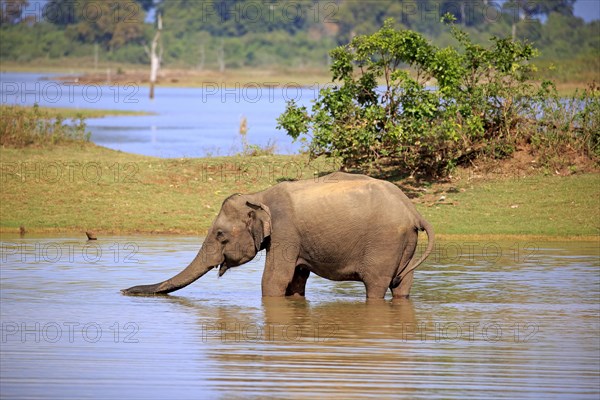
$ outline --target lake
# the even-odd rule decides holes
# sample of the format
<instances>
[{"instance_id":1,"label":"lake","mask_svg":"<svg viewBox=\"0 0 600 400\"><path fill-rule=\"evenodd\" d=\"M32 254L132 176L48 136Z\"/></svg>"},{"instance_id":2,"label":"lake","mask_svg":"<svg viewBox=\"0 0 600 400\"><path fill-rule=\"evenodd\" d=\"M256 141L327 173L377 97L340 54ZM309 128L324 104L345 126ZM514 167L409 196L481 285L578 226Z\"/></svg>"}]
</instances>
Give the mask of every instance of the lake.
<instances>
[{"instance_id":1,"label":"lake","mask_svg":"<svg viewBox=\"0 0 600 400\"><path fill-rule=\"evenodd\" d=\"M155 100L149 100L148 88L135 85L80 85L52 80L58 75L46 73L25 73L3 72L0 76L0 104L32 105L37 102L40 106L140 111L153 113L145 116L112 116L86 119L92 142L106 147L132 153L169 158L234 155L242 150L239 132L240 122L243 117L247 118L248 130L247 137L250 144L265 146L275 142L278 153L285 154L295 153L302 147L282 131L276 129L276 118L284 111L287 100L295 100L299 103L310 107L319 90L318 84L298 89L293 82L279 82L280 87L270 86L261 88L255 83L241 84L229 89L217 82L206 82L199 88L173 88L157 86Z\"/></svg>"},{"instance_id":2,"label":"lake","mask_svg":"<svg viewBox=\"0 0 600 400\"><path fill-rule=\"evenodd\" d=\"M525 398L598 399L600 388L600 254L598 242L438 242L435 253L416 271L411 300L366 301L363 284L326 281L313 275L309 278L306 299L261 299L260 284L265 254L246 265L228 271L221 279L213 271L190 286L165 297L126 297L118 291L124 287L161 281L180 271L195 256L201 241L195 237L129 236L102 237L90 243L80 237L2 236L1 304L2 326L0 380L2 399L42 398L73 399L124 398L243 398L252 397L321 398L325 397L430 398Z\"/></svg>"}]
</instances>

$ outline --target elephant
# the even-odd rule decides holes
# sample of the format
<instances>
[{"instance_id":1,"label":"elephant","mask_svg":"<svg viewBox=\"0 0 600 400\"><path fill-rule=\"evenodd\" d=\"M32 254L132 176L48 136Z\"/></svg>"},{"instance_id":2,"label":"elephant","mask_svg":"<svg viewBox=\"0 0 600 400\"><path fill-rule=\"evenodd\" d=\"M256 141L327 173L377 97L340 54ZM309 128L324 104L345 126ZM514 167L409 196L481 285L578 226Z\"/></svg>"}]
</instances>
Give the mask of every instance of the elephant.
<instances>
[{"instance_id":1,"label":"elephant","mask_svg":"<svg viewBox=\"0 0 600 400\"><path fill-rule=\"evenodd\" d=\"M128 295L150 295L167 294L187 286L218 266L219 278L229 269L251 261L259 251L266 250L266 259L261 283L262 297L304 296L306 283L311 273L333 281L362 281L365 286L367 298L384 298L389 287L394 298L408 298L413 281L413 272L429 255L434 247L434 231L431 225L421 216L407 196L394 183L357 174L336 172L314 179L281 182L265 190L251 194L235 194L225 199L197 255L185 269L171 278L156 284L135 286L121 291ZM426 231L428 238L427 248L418 260L414 259L419 231Z\"/></svg>"}]
</instances>

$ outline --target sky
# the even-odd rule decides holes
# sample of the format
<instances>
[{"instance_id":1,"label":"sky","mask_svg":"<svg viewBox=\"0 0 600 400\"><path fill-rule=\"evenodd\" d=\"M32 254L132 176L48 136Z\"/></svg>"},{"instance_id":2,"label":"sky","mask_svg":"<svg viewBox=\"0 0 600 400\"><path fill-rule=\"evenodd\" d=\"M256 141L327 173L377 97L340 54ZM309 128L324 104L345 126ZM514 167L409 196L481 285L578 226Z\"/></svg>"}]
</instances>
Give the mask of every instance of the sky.
<instances>
[{"instance_id":1,"label":"sky","mask_svg":"<svg viewBox=\"0 0 600 400\"><path fill-rule=\"evenodd\" d=\"M600 19L600 0L576 0L574 8L574 14L577 16L583 18L587 22Z\"/></svg>"}]
</instances>

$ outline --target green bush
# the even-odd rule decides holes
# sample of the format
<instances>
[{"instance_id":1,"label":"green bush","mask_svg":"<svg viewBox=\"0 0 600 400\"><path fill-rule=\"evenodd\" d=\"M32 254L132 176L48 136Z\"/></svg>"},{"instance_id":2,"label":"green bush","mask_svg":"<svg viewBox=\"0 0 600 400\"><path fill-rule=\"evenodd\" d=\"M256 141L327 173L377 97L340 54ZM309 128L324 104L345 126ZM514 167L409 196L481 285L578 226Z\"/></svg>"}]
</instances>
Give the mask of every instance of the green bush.
<instances>
[{"instance_id":1,"label":"green bush","mask_svg":"<svg viewBox=\"0 0 600 400\"><path fill-rule=\"evenodd\" d=\"M86 131L86 125L83 117L76 118L72 120L72 124L67 124L64 119L59 115L52 115L48 112L42 110L36 105L30 108L15 106L2 106L0 110L2 118L0 120L0 146L15 147L19 148L34 145L51 145L64 142L85 141L89 141L90 133Z\"/></svg>"},{"instance_id":2,"label":"green bush","mask_svg":"<svg viewBox=\"0 0 600 400\"><path fill-rule=\"evenodd\" d=\"M443 177L456 166L481 156L501 158L510 156L521 142L530 140L537 127L537 117L546 118L550 111L562 106L560 102L548 103L549 91L544 96L532 82L533 65L529 62L538 52L528 43L492 37L487 47L473 43L467 33L453 26L451 32L458 46L436 47L415 31L394 29L394 20L386 20L384 26L374 34L355 37L349 44L331 50L333 86L322 89L310 112L293 102L288 103L286 110L278 119L278 126L295 139L308 137L308 150L312 156L328 155L340 158L345 168L362 167L374 164L394 164L407 173ZM582 117L590 112L586 97L579 105Z\"/></svg>"},{"instance_id":3,"label":"green bush","mask_svg":"<svg viewBox=\"0 0 600 400\"><path fill-rule=\"evenodd\" d=\"M589 85L588 89L582 91L578 90L572 96L565 98L559 96L553 83L547 80L541 86L534 102L538 107L529 116L530 124L536 129L531 129L529 141L538 155L541 162L549 167L556 169L568 163L574 156L581 155L594 160L600 160L600 87L593 83Z\"/></svg>"}]
</instances>

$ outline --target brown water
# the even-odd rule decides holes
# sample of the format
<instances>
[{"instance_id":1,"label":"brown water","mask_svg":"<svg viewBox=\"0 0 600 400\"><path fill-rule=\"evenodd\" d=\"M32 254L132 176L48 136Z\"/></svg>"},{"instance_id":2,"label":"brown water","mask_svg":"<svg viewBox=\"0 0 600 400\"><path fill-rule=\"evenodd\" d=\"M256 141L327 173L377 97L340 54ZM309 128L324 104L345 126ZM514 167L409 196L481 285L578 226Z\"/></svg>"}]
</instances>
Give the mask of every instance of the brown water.
<instances>
[{"instance_id":1,"label":"brown water","mask_svg":"<svg viewBox=\"0 0 600 400\"><path fill-rule=\"evenodd\" d=\"M2 238L0 390L1 398L145 398L318 397L461 398L597 398L600 394L600 252L598 243L466 243L440 242L436 252L416 274L411 301L365 302L363 285L356 283L337 283L310 276L306 300L275 299L263 300L260 295L261 259L228 272L218 280L216 271L170 297L125 297L118 290L139 283L152 283L174 275L193 258L199 246L199 239L174 237L110 237L93 243L71 238Z\"/></svg>"}]
</instances>

